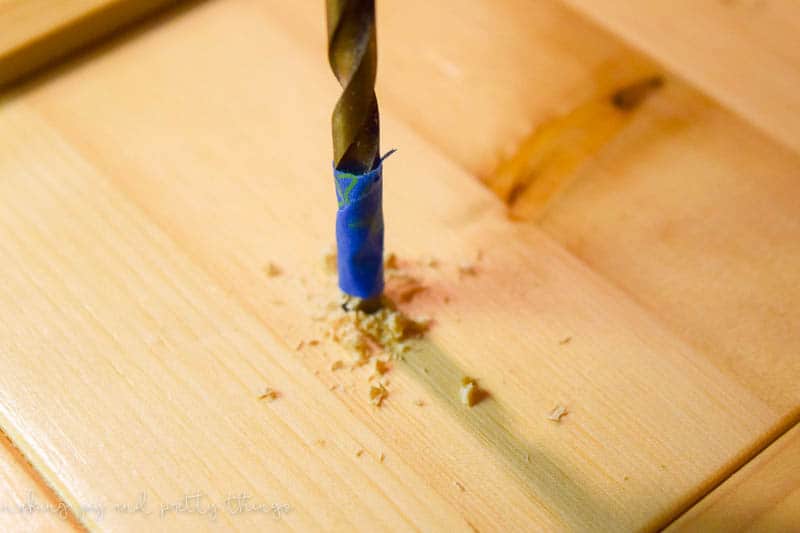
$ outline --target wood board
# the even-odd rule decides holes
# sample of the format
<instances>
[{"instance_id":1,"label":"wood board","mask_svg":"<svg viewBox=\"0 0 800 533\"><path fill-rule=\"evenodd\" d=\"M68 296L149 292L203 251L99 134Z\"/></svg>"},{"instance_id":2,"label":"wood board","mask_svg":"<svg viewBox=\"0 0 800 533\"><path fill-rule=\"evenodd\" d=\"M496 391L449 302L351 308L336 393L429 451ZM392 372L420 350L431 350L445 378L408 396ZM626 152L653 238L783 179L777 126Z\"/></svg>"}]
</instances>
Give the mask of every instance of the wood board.
<instances>
[{"instance_id":1,"label":"wood board","mask_svg":"<svg viewBox=\"0 0 800 533\"><path fill-rule=\"evenodd\" d=\"M130 23L159 8L174 2L173 0L41 0L0 0L0 19L2 26L0 33L0 86L7 84L65 56L79 48Z\"/></svg>"},{"instance_id":2,"label":"wood board","mask_svg":"<svg viewBox=\"0 0 800 533\"><path fill-rule=\"evenodd\" d=\"M796 88L800 82L800 4L791 0L659 1L634 3L617 0L564 0L571 6L612 30L615 34L647 53L765 131L782 144L800 153L800 97Z\"/></svg>"},{"instance_id":3,"label":"wood board","mask_svg":"<svg viewBox=\"0 0 800 533\"><path fill-rule=\"evenodd\" d=\"M723 483L671 526L667 531L719 531L744 530L756 532L791 531L800 523L800 426L796 426L772 444L757 457Z\"/></svg>"},{"instance_id":4,"label":"wood board","mask_svg":"<svg viewBox=\"0 0 800 533\"><path fill-rule=\"evenodd\" d=\"M0 435L0 506L0 527L4 531L48 531L59 532L78 531L79 527L68 507L58 500L52 491L39 480L40 476L33 469L5 435Z\"/></svg>"},{"instance_id":5,"label":"wood board","mask_svg":"<svg viewBox=\"0 0 800 533\"><path fill-rule=\"evenodd\" d=\"M419 134L471 174L495 188L498 167L533 141L532 166L529 190L509 210L517 219L535 216L541 227L596 271L641 303L718 367L781 412L789 425L800 417L800 398L794 382L800 374L800 328L800 282L795 265L800 264L800 227L796 215L800 199L800 157L772 141L757 128L683 82L663 66L622 43L618 37L581 19L559 2L470 2L455 13L451 4L414 1L387 3L378 12L381 27L379 80L381 101ZM325 46L322 21L312 4L271 2L269 12L312 56ZM608 104L617 92L655 76L663 80L662 86L633 109L619 110ZM735 48L719 55L723 64L736 60ZM775 39L791 40L790 31L778 25ZM711 6L694 20L715 21ZM403 30L413 26L418 39L409 44ZM430 14L430 19L418 20L420 12ZM419 112L423 104L436 112Z\"/></svg>"},{"instance_id":6,"label":"wood board","mask_svg":"<svg viewBox=\"0 0 800 533\"><path fill-rule=\"evenodd\" d=\"M197 104L194 101L181 104L177 89L198 78L191 77L198 75L192 65L176 69L178 57L190 57L191 43L199 41L189 41L180 52L163 59L158 59L155 50L159 49L158 44L172 43L170 36L173 33L167 33L165 37L155 37L156 32L179 32L184 37L195 30L202 29L201 35L210 35L225 40L232 39L238 50L245 46L243 42L246 37L253 38L259 31L264 31L259 22L263 22L263 11L249 4L228 4L227 7L219 7L219 3L202 6L204 16L196 15L204 23L181 22L182 18L170 22L170 28L175 24L183 24L167 31L167 26L150 29L154 36L142 35L134 42L125 43L117 50L112 51L112 56L95 58L91 62L79 66L74 71L63 73L56 80L47 80L42 86L17 98L23 102L15 112L19 126L30 124L33 138L43 137L47 140L43 146L52 144L62 146L62 143L68 145L66 150L70 154L77 151L79 159L85 159L77 167L84 171L87 165L93 169L87 173L98 174L101 177L86 178L92 185L98 179L100 182L110 182L123 191L120 196L100 194L96 203L102 204L106 202L113 206L129 204L127 198L132 199L148 217L151 217L156 223L175 242L181 243L181 250L187 253L193 262L199 263L202 269L209 273L213 282L230 291L246 311L257 316L271 329L281 332L281 334L298 333L297 326L291 318L295 315L286 312L282 305L274 304L275 301L283 301L284 293L277 297L272 292L281 290L280 286L265 287L265 278L261 270L265 261L278 260L275 256L290 256L296 252L299 257L294 259L293 265L300 269L315 261L329 239L324 235L324 228L330 226L321 215L300 211L313 221L305 230L314 233L310 239L306 235L300 242L313 242L313 247L298 252L286 243L282 249L270 235L262 235L261 232L255 233L252 227L259 224L268 231L271 228L273 233L277 228L284 228L294 220L296 224L300 219L293 219L290 212L271 213L270 218L273 222L265 224L261 211L274 209L262 182L258 181L264 178L250 174L254 172L268 173L261 158L265 156L257 154L257 147L272 146L268 152L271 165L281 161L281 158L303 158L301 151L303 143L297 142L301 137L320 138L315 143L324 143L325 128L319 128L319 132L312 128L299 129L297 126L288 127L293 111L301 105L298 101L302 100L305 106L308 102L318 102L324 99L323 94L335 95L335 88L330 83L328 88L311 92L308 88L295 97L294 106L279 113L276 110L264 111L257 107L257 98L250 93L250 86L242 81L230 82L209 94L197 95L204 107L208 103L205 98L211 98L212 107L219 109L197 118L192 114ZM606 304L597 307L616 307L609 302L623 301L622 308L631 305L625 294L606 287L605 282L594 279L589 272L589 282L582 278L587 271L582 266L563 267L562 259L566 264L574 264L568 257L564 260L554 247L534 229L520 229L510 225L495 226L502 219L502 211L481 190L460 184L469 180L469 177L444 159L431 147L402 125L390 118L387 125L387 132L398 131L398 135L405 145L411 144L415 148L414 152L423 154L417 156L411 168L402 172L405 180L417 184L411 193L416 198L420 194L413 191L426 188L413 180L414 175L424 175L432 167L438 169L435 174L444 176L445 189L451 193L440 193L435 198L448 198L456 196L452 191L470 190L469 198L481 198L473 201L474 205L466 204L478 211L487 213L472 225L467 224L467 230L460 227L468 220L473 210L457 204L457 202L444 203L450 207L441 215L442 219L433 218L433 227L442 227L445 235L455 235L459 243L472 243L475 237L488 230L490 236L492 230L499 234L511 232L521 241L513 248L514 254L520 254L522 257L510 259L503 255L503 250L498 251L502 255L498 258L487 253L489 263L515 267L513 270L515 275L525 270L533 252L540 252L543 247L548 251L545 267L550 261L556 261L559 267L551 267L558 273L564 268L572 273L567 278L575 277L583 288L585 283L592 287L599 286L601 289L595 288L590 295L592 300L597 297L595 290L604 295L610 290L613 297L606 296L599 298ZM155 64L153 74L168 74L165 85L156 85L149 94L130 96L124 100L125 106L115 112L112 108L107 116L104 112L109 110L101 106L89 115L94 117L87 125L75 120L73 113L78 114L87 109L79 105L88 96L102 94L107 89L112 89L108 94L114 94L115 83L124 84L124 79L117 81L113 80L120 72L124 75L127 71L130 81L134 80L135 64L144 57L152 60L145 63ZM302 52L297 51L297 45L283 32L284 26L276 24L269 31L263 48L280 51L288 57L273 59L275 62L267 71L261 74L259 86L269 86L274 73L290 73L297 78L299 86L311 85L325 88L324 65L317 65L311 62L317 60L312 54L306 56ZM533 505L522 496L523 512L513 510L513 504L508 501L516 502L511 495L500 510L512 510L507 518L509 524L525 524L525 518L538 517L538 523L562 524L585 524L593 520L596 512L602 514L601 504L584 510L575 507L575 493L567 491L564 494L553 493L546 497L544 502L537 502L531 510L524 505ZM237 138L236 129L232 125L228 131L242 143L237 145L237 159L231 159L224 153L224 149L214 149L218 137L205 138L199 126L218 125L224 122L223 116L232 111L234 117L251 121L237 124L269 123L277 126L283 135L289 134L289 138L280 142L273 141L275 133L261 132L253 134L253 131L259 131L257 126L243 127L244 134ZM185 135L192 140L188 146L203 149L198 152L191 150L180 163L170 162L169 142L166 148L159 145L164 139L145 139L156 131L153 126L162 119L157 112L166 108L149 108L155 101L165 97L168 103L178 104L165 115L170 126L169 130L181 134L172 138L171 142ZM485 427L485 423L498 430L497 426L491 426L491 418L498 413L490 410L490 417L477 415L476 420L459 421L468 429L462 434L449 428L447 436L457 441L465 436L474 436L476 431L483 444L497 447L500 441L498 456L504 456L507 463L507 452L520 451L520 446L506 437L498 440L496 433L482 436L478 428ZM659 504L655 504L655 519L642 516L626 516L629 524L653 524L663 520L663 517L690 500L694 493L686 492L686 486L700 494L704 490L691 482L687 485L684 480L679 481L684 489L674 488L671 510L658 511ZM473 368L480 368L484 372L497 373L498 369L490 369L483 364L483 357L476 354L470 355L469 338L464 332L467 328L475 328L476 322L454 327L448 335L446 332L438 333L466 353L458 357L465 357L471 362ZM456 315L472 307L473 310L470 315L473 320L477 303L485 307L485 293L497 292L497 287L466 288L465 301L456 306L453 315L444 315L444 318L458 318ZM517 383L506 393L510 399L507 403L525 406L531 401L527 396L531 383L547 391L548 384L528 381L529 377L524 371L524 378L517 378ZM248 72L247 61L241 64L227 66L220 56L212 56L209 64L202 67L211 70L211 67L226 67L232 75L228 77L233 81L247 79L241 75ZM486 501L485 492L469 495L470 501L453 505L457 508L456 515L471 516ZM429 483L427 471L454 471L452 458L437 457L426 464L419 477ZM636 341L650 347L646 352L657 351L650 343L656 342L653 339L659 339L659 345L661 337L668 339L668 343L675 342L671 335L661 330L660 326L651 324L649 318L642 319L648 324L644 329L648 331L662 331L653 337L645 335L645 340ZM115 153L120 133L109 130L123 124L126 138L137 139L140 144L130 148L131 152L122 154ZM625 317L625 327L619 324L609 330L612 336L622 335L623 347L632 341L624 332L630 325L627 321L633 315L642 311L635 305L632 307L638 310L630 313L621 312ZM765 417L760 421L762 429L747 436L769 435L770 419L778 420L779 411L755 411ZM720 470L704 477L696 472L692 479L702 479L700 486L720 477L721 470L730 469L732 463L742 459L741 454L733 454L734 461L726 461ZM403 243L415 243L414 246L405 245L408 248L403 252L417 254L417 240L412 237L412 233L416 233L412 225L405 229L405 237L398 239L397 246L402 249ZM227 175L233 172L245 175L241 182L217 183L210 174L216 169L221 174ZM330 193L322 180L318 183L313 178L301 181L304 188L308 182L315 189L315 193L322 200ZM549 345L534 348L535 362L552 365L551 356L542 352L550 350ZM438 378L458 379L451 365L436 366ZM241 108L227 102L224 92L233 88L242 96ZM326 117L329 102L319 105L314 113L315 121L323 125L327 121ZM539 313L546 315L541 308L534 306L530 311L534 313L517 319L516 324L536 324L532 320L533 315L539 318ZM238 39L230 37L231 29L239 27L249 16L254 22L245 26L248 30ZM512 474L510 479L523 486L529 485L536 480L529 477L530 474ZM447 489L460 492L456 485L448 483L449 479L435 483L436 492L447 493ZM364 410L363 396L351 399L351 403L347 403L348 411ZM437 419L443 429L449 419L452 426L452 406L448 405L442 410L448 412ZM422 451L430 453L428 448L403 448L403 457L415 457ZM490 315L502 315L500 303L490 304L481 311ZM478 513L479 520L474 523L492 525L492 519L503 519L502 513L489 517ZM538 341L534 339L534 344L542 340L538 338L542 335L546 336L554 325L537 326L535 330ZM122 227L148 225L136 216L132 220L118 223ZM201 195L197 193L194 171L199 171L198 175L205 176L201 190L206 191ZM536 496L541 499L548 491L543 488L549 486L552 480L539 482ZM319 370L318 364L325 363L324 356L306 363L306 368ZM298 298L299 287L283 288L288 291L288 302ZM380 427L383 431L396 426L402 426L403 416ZM438 238L431 237L427 252L442 248ZM499 486L510 486L509 479L499 474L493 478ZM465 256L471 255L471 250L462 249L470 246L455 243L456 255L460 252ZM501 373L491 379L490 384L501 385L504 377L508 380L510 376ZM608 491L612 498L622 498L625 501L625 497L601 484L601 493ZM115 308L116 304L107 302L102 290L96 295L101 301L106 301L105 309ZM736 398L726 409L736 410L738 403L747 396L746 394L741 399L737 393ZM578 368L583 368L580 357L588 357L585 347L579 349ZM409 378L408 382L402 382L402 388L411 390L416 378ZM441 384L433 384L434 398L443 393ZM256 190L256 198L246 202L243 191L248 191L249 194ZM747 449L753 450L753 440L743 439L751 444L738 450L746 455ZM427 516L419 523L443 525ZM87 214L86 223L79 221L79 227L88 224L90 227L95 227L91 221L91 214ZM563 337L553 334L551 339L554 348ZM542 462L537 462L537 467L547 466L548 455L540 458ZM170 206L183 205L180 212L169 213ZM474 457L474 448L465 447L462 451L467 453L467 456ZM170 183L174 175L183 176L182 183ZM550 475L559 475L561 469L544 469ZM674 355L667 358L674 364L681 367L681 373L685 370L682 366L684 363L675 363ZM445 279L446 287L455 290L452 279ZM20 172L29 172L29 166L33 161L29 159ZM219 229L219 221L228 221L230 227ZM380 433L380 443L389 438L387 433ZM530 431L526 422L519 423L523 431ZM197 227L205 229L205 233L202 236L195 233ZM196 158L209 168L197 168ZM152 154L160 155L161 161L151 161ZM560 293L561 289L549 288L545 292ZM147 267L137 264L134 270L147 270ZM529 302L533 295L523 295L523 301ZM323 158L316 162L317 167L324 167ZM505 469L514 471L516 468L505 463ZM376 423L371 418L365 424L372 429L371 424ZM145 113L133 116L130 111L143 111ZM681 352L686 348L680 341L676 341L681 348L678 351ZM524 336L518 341L523 344L530 339ZM540 264L539 266L546 273L554 273ZM176 82L175 88L170 89L168 81ZM301 337L288 337L292 344ZM230 5L236 5L236 11L227 11ZM60 105L57 100L63 96L67 99ZM567 305L564 315L574 310ZM179 123L191 117L193 119L184 125ZM575 444L582 454L584 445ZM674 476L683 477L685 473L683 470ZM293 191L278 191L282 196ZM377 504L375 509L382 509L385 504ZM128 57L125 61L118 61L121 53L122 57ZM113 120L110 124L104 122L110 116ZM265 302L268 298L274 298L268 306ZM131 57L123 50L132 49ZM80 258L83 249L79 249L76 257ZM109 237L108 246L112 246L114 241ZM488 282L481 277L477 284ZM284 202L287 208L296 204ZM53 451L61 445L54 442ZM367 518L361 524L372 524ZM714 382L719 377L713 370ZM111 215L103 211L103 219ZM598 460L602 466L607 459ZM565 377L568 387L571 378ZM660 476L660 472L655 470L653 475ZM223 206L216 205L223 198ZM443 438L438 443L446 442L449 439ZM91 495L93 491L87 490L85 495ZM139 43L139 39L144 39L146 44ZM281 91L273 85L271 90ZM473 488L467 484L469 494ZM60 168L62 163L52 163ZM295 303L297 309L304 305ZM176 268L183 275L183 268ZM160 168L166 162L168 168ZM704 472L710 472L706 464ZM159 301L158 307L166 304ZM596 348L593 338L592 349ZM401 214L402 209L394 208ZM494 241L498 239L490 238L486 240ZM210 456L218 452L210 451ZM483 486L482 491L490 490ZM247 115L254 114L248 120ZM459 291L464 291L462 287L458 287ZM491 351L491 347L487 346L487 351ZM409 416L415 416L413 410ZM550 254L560 259L553 259ZM350 425L350 418L345 418ZM584 501L578 496L577 501ZM542 398L547 394L540 393ZM121 95L124 91L116 91ZM695 353L690 349L687 353ZM116 427L124 432L124 428ZM536 514L545 510L544 514ZM391 108L388 115L392 116ZM279 359L286 357L285 353ZM577 301L582 303L581 297ZM437 302L428 302L429 305ZM214 216L212 220L207 217ZM358 386L358 381L353 386Z\"/></svg>"}]
</instances>

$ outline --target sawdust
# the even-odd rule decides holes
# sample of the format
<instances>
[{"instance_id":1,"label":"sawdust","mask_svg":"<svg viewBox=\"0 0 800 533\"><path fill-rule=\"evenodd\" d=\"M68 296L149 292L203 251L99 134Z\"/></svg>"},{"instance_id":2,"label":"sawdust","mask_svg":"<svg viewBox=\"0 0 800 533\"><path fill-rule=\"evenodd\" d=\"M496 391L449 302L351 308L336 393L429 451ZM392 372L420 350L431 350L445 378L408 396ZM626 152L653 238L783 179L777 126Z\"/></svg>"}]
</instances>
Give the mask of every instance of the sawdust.
<instances>
[{"instance_id":1,"label":"sawdust","mask_svg":"<svg viewBox=\"0 0 800 533\"><path fill-rule=\"evenodd\" d=\"M272 262L270 262L265 265L264 270L265 274L269 277L276 277L282 275L283 271L278 265Z\"/></svg>"},{"instance_id":2,"label":"sawdust","mask_svg":"<svg viewBox=\"0 0 800 533\"><path fill-rule=\"evenodd\" d=\"M323 261L322 265L324 270L327 274L334 275L337 273L337 253L335 248L332 244L323 254Z\"/></svg>"},{"instance_id":3,"label":"sawdust","mask_svg":"<svg viewBox=\"0 0 800 533\"><path fill-rule=\"evenodd\" d=\"M562 417L568 414L567 408L559 404L553 408L553 410L547 415L547 419L556 422L560 422Z\"/></svg>"},{"instance_id":4,"label":"sawdust","mask_svg":"<svg viewBox=\"0 0 800 533\"><path fill-rule=\"evenodd\" d=\"M458 271L460 275L473 276L477 275L477 268L474 263L470 262L465 262L458 265Z\"/></svg>"},{"instance_id":5,"label":"sawdust","mask_svg":"<svg viewBox=\"0 0 800 533\"><path fill-rule=\"evenodd\" d=\"M463 404L472 407L479 399L479 390L476 382L473 378L467 377L463 377L461 381L460 395L460 399Z\"/></svg>"},{"instance_id":6,"label":"sawdust","mask_svg":"<svg viewBox=\"0 0 800 533\"><path fill-rule=\"evenodd\" d=\"M440 261L436 258L429 256L414 260L403 260L394 253L388 253L384 260L386 287L378 308L372 312L364 312L361 299L341 294L338 300L321 301L319 310L311 317L325 328L325 338L340 346L351 358L342 360L338 359L331 363L330 370L335 371L347 367L353 371L371 364L372 371L366 379L369 386L369 403L380 407L389 395L389 381L384 375L391 370L390 360L402 360L413 344L413 339L423 337L434 322L430 317L411 317L397 306L409 303L429 290L426 271L435 277L440 274L430 272L440 267ZM470 407L482 399L484 393L472 379L470 383L462 384L461 400ZM323 256L324 271L328 274L327 280L334 282L337 271L337 261L335 249L331 247ZM460 264L457 271L459 276L476 275L478 271L475 262L482 260L482 252L478 251L474 260ZM439 294L436 299L444 298L445 302L451 301L448 294ZM421 406L425 403L420 401L416 405Z\"/></svg>"},{"instance_id":7,"label":"sawdust","mask_svg":"<svg viewBox=\"0 0 800 533\"><path fill-rule=\"evenodd\" d=\"M371 404L380 407L384 399L388 396L388 392L384 385L379 383L370 387L369 394L369 400Z\"/></svg>"},{"instance_id":8,"label":"sawdust","mask_svg":"<svg viewBox=\"0 0 800 533\"><path fill-rule=\"evenodd\" d=\"M280 393L270 387L266 387L264 391L258 398L260 400L265 400L269 402L273 401L280 397Z\"/></svg>"}]
</instances>

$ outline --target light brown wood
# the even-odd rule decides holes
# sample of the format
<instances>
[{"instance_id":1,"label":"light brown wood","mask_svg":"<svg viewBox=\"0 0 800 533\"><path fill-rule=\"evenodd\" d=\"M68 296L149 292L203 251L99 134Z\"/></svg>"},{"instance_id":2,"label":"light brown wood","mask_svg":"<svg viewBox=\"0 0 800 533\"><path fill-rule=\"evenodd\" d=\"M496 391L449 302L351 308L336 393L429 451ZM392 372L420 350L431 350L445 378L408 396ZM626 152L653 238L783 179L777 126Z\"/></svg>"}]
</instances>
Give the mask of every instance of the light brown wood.
<instances>
[{"instance_id":1,"label":"light brown wood","mask_svg":"<svg viewBox=\"0 0 800 533\"><path fill-rule=\"evenodd\" d=\"M396 68L381 67L385 145L402 149L386 165L388 247L405 259L436 254L441 270L424 272L430 286L407 310L436 317L431 337L394 368L385 408L369 406L364 373L330 372L330 361L344 355L329 343L296 351L297 343L320 335L312 316L334 290L316 267L332 237L333 192L329 174L328 119L338 88L324 61L321 5L240 0L203 3L162 25L152 26L7 97L0 104L0 245L11 260L0 267L0 337L9 371L0 376L0 422L47 480L69 503L132 502L145 490L153 509L197 489L219 502L226 493L246 491L258 502L291 505L280 521L292 529L569 529L618 530L664 526L783 429L796 407L792 332L781 329L794 318L792 220L787 217L796 189L783 179L797 160L729 114L672 81L587 158L587 162L621 149L617 179L637 182L630 204L611 202L619 183L585 178L580 164L543 225L613 283L593 272L535 226L509 223L502 205L468 173L491 172L506 141L514 147L546 114L555 119L640 71L636 65L652 65L554 3L475 2L459 11L446 1L430 6L460 37L449 43L433 22L418 23L434 59L418 62L402 55L418 2L381 9L381 41ZM729 358L734 341L717 351L697 343L706 319L720 337L738 309L725 307L730 283L714 284L703 306L678 316L682 299L644 282L675 272L669 283L701 292L710 273L671 261L658 271L659 249L642 230L638 256L612 214L671 186L671 172L699 176L711 165L711 177L693 189L690 180L636 218L635 230L672 213L687 188L701 196L718 189L727 166L721 148L746 144L741 184L723 196L723 206L744 207L749 225L723 216L717 233L682 233L681 243L720 239L728 225L759 251L777 247L765 267L757 255L712 255L735 268L746 290L767 290L780 321L760 345L758 332L774 307L739 314L738 342L756 342L742 360ZM108 512L101 520L86 512L80 518L94 529L197 528L207 524L195 515L144 519ZM583 209L584 186L609 203L604 214L581 210L619 232L610 236L561 211L572 202ZM477 377L493 396L469 411L457 401L457 382L464 373ZM220 512L219 527L261 529L272 516L228 516ZM764 155L772 157L764 195L748 184ZM612 275L615 246L632 254L628 275ZM471 259L482 249L477 277L458 277L456 263ZM761 200L783 199L771 214L753 225ZM482 46L504 57L494 82ZM545 418L557 402L570 411L559 425ZM273 403L256 400L266 385L282 391ZM599 237L590 255L574 243L595 235ZM527 101L534 80L553 83ZM638 166L650 156L660 168L651 175ZM285 272L273 279L262 272L269 261ZM693 135L671 137L680 118ZM675 326L695 318L698 333ZM566 37L578 27L586 46ZM525 32L543 16L549 23ZM637 279L635 267L652 269ZM522 60L530 69L510 69Z\"/></svg>"},{"instance_id":2,"label":"light brown wood","mask_svg":"<svg viewBox=\"0 0 800 533\"><path fill-rule=\"evenodd\" d=\"M583 169L572 185L550 209L541 226L591 266L660 317L709 360L791 420L797 418L800 392L793 384L800 374L800 329L800 280L796 265L800 264L800 224L796 215L800 199L800 159L731 115L678 83L670 83L649 101L624 132Z\"/></svg>"},{"instance_id":3,"label":"light brown wood","mask_svg":"<svg viewBox=\"0 0 800 533\"><path fill-rule=\"evenodd\" d=\"M55 497L50 489L42 483L38 476L5 435L0 434L0 528L4 531L52 531L65 532L78 530L74 517L67 506L63 504Z\"/></svg>"},{"instance_id":4,"label":"light brown wood","mask_svg":"<svg viewBox=\"0 0 800 533\"><path fill-rule=\"evenodd\" d=\"M800 92L796 89L800 84L800 4L792 0L699 0L662 0L643 2L632 2L620 0L564 0L571 6L608 28L614 33L655 58L761 128L783 144L800 153Z\"/></svg>"},{"instance_id":5,"label":"light brown wood","mask_svg":"<svg viewBox=\"0 0 800 533\"><path fill-rule=\"evenodd\" d=\"M489 175L503 159L516 151L520 142L540 124L568 113L579 103L632 81L644 71L649 73L652 63L574 13L557 0L540 1L518 0L455 2L429 2L422 0L386 0L377 4L379 57L378 92L381 106L390 109L415 131L468 171L479 176ZM323 57L326 48L324 18L320 19L320 7L312 2L291 2L265 0L269 18L294 37L295 46L302 46L310 55Z\"/></svg>"},{"instance_id":6,"label":"light brown wood","mask_svg":"<svg viewBox=\"0 0 800 533\"><path fill-rule=\"evenodd\" d=\"M122 26L174 0L0 0L0 86L15 80Z\"/></svg>"},{"instance_id":7,"label":"light brown wood","mask_svg":"<svg viewBox=\"0 0 800 533\"><path fill-rule=\"evenodd\" d=\"M704 492L780 426L781 416L711 366L621 292L593 274L535 227L510 224L494 197L385 110L385 140L402 151L386 164L389 247L405 258L434 253L444 262L427 296L414 301L409 311L433 314L438 322L430 337L396 370L386 410L368 406L364 381L354 374L351 391L331 392L327 386L340 378L327 370L334 347L298 353L290 348L313 333L314 302L305 295L330 290L313 275L322 250L331 240L333 201L327 153L308 146L328 146L328 114L337 91L321 55L299 48L262 3L210 2L17 95L3 109L7 180L4 199L12 207L3 218L3 244L18 261L7 275L6 292L27 305L5 310L17 317L3 337L16 340L19 361L29 361L45 347L58 350L45 377L34 383L27 363L15 365L3 382L4 399L20 407L3 418L44 474L60 481L59 491L73 502L103 498L128 501L145 487L161 498L178 498L187 485L205 490L249 490L261 500L290 503L289 526L458 528L541 527L612 529L654 527L664 523ZM454 385L464 372L479 378L493 398L468 412L457 402ZM485 251L478 277L460 281L454 265L480 250ZM265 385L282 387L286 396L266 405L254 399ZM261 271L269 260L296 274L274 280ZM561 425L545 419L557 401L571 408ZM134 528L142 523L109 516L103 524ZM259 523L254 517L225 522L243 528ZM54 388L74 392L55 399L44 393ZM387 450L384 466L370 461L380 450ZM412 402L421 396L430 404L422 410ZM313 446L320 437L329 441L324 450ZM35 399L40 410L24 410ZM27 400L21 390L38 391Z\"/></svg>"},{"instance_id":8,"label":"light brown wood","mask_svg":"<svg viewBox=\"0 0 800 533\"><path fill-rule=\"evenodd\" d=\"M410 1L383 3L377 13L381 19L379 94L382 103L459 165L488 183L504 199L514 184L497 180L503 160L517 162L528 152L519 175L528 185L508 212L517 218L539 218L544 229L595 270L640 302L719 368L779 410L789 423L800 415L800 398L794 384L800 375L800 274L793 265L800 264L800 230L796 214L800 199L800 159L742 120L609 34L571 13L559 2L504 1L459 3ZM268 12L314 56L324 47L324 28L312 3L271 2ZM614 94L652 76L663 76L664 84L633 110L618 110L609 104ZM772 3L763 10L789 9L786 3ZM741 1L730 8L738 14L745 7ZM694 21L675 10L675 20ZM409 42L407 29L412 27L417 38ZM786 68L771 76L782 78Z\"/></svg>"},{"instance_id":9,"label":"light brown wood","mask_svg":"<svg viewBox=\"0 0 800 533\"><path fill-rule=\"evenodd\" d=\"M703 531L712 532L735 531L770 532L796 530L800 525L800 426L796 426L777 440L753 460L723 483L671 526L667 531Z\"/></svg>"}]
</instances>

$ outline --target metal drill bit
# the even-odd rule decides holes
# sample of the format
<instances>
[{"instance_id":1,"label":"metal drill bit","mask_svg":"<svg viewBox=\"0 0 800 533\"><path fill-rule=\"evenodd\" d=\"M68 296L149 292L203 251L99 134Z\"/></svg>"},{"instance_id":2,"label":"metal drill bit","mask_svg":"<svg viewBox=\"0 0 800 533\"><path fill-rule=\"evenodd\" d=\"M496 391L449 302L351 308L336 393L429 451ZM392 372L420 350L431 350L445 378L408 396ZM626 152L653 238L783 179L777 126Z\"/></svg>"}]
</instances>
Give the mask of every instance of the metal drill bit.
<instances>
[{"instance_id":1,"label":"metal drill bit","mask_svg":"<svg viewBox=\"0 0 800 533\"><path fill-rule=\"evenodd\" d=\"M334 151L334 162L337 170L360 174L368 172L379 164L379 115L377 99L374 90L377 66L377 51L374 0L326 0L327 14L329 64L343 89L332 116L332 131Z\"/></svg>"}]
</instances>

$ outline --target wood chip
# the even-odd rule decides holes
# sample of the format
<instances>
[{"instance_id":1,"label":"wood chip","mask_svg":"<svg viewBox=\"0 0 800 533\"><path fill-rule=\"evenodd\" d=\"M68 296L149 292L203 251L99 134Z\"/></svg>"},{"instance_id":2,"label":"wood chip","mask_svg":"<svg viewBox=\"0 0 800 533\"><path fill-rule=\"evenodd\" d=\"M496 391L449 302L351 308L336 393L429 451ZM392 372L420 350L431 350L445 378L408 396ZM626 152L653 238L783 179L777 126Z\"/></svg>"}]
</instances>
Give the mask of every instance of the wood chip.
<instances>
[{"instance_id":1,"label":"wood chip","mask_svg":"<svg viewBox=\"0 0 800 533\"><path fill-rule=\"evenodd\" d=\"M477 274L476 266L472 263L466 262L458 265L458 270L459 274L464 275L468 275L473 276Z\"/></svg>"},{"instance_id":2,"label":"wood chip","mask_svg":"<svg viewBox=\"0 0 800 533\"><path fill-rule=\"evenodd\" d=\"M385 455L382 451L379 456L379 462L382 463L383 463L385 458Z\"/></svg>"},{"instance_id":3,"label":"wood chip","mask_svg":"<svg viewBox=\"0 0 800 533\"><path fill-rule=\"evenodd\" d=\"M559 404L547 415L547 419L553 421L560 422L561 418L567 414L568 414L567 408Z\"/></svg>"},{"instance_id":4,"label":"wood chip","mask_svg":"<svg viewBox=\"0 0 800 533\"><path fill-rule=\"evenodd\" d=\"M363 455L364 451L363 447L362 449L360 449L355 452L355 456L357 457L361 457Z\"/></svg>"},{"instance_id":5,"label":"wood chip","mask_svg":"<svg viewBox=\"0 0 800 533\"><path fill-rule=\"evenodd\" d=\"M472 407L478 400L479 396L477 383L473 378L465 377L461 379L460 399L463 404Z\"/></svg>"},{"instance_id":6,"label":"wood chip","mask_svg":"<svg viewBox=\"0 0 800 533\"><path fill-rule=\"evenodd\" d=\"M266 387L263 394L258 397L259 400L266 400L270 402L275 400L275 399L279 398L280 394L275 390L269 387Z\"/></svg>"},{"instance_id":7,"label":"wood chip","mask_svg":"<svg viewBox=\"0 0 800 533\"><path fill-rule=\"evenodd\" d=\"M573 337L569 336L560 341L559 344L561 345L565 345L569 343L572 339L572 338Z\"/></svg>"},{"instance_id":8,"label":"wood chip","mask_svg":"<svg viewBox=\"0 0 800 533\"><path fill-rule=\"evenodd\" d=\"M465 492L465 487L459 481L455 481L454 484L463 492Z\"/></svg>"},{"instance_id":9,"label":"wood chip","mask_svg":"<svg viewBox=\"0 0 800 533\"><path fill-rule=\"evenodd\" d=\"M418 399L414 401L414 405L421 407L425 405L425 404L424 400L420 399Z\"/></svg>"},{"instance_id":10,"label":"wood chip","mask_svg":"<svg viewBox=\"0 0 800 533\"><path fill-rule=\"evenodd\" d=\"M331 364L330 369L332 371L336 371L345 367L344 362L341 360L336 360Z\"/></svg>"},{"instance_id":11,"label":"wood chip","mask_svg":"<svg viewBox=\"0 0 800 533\"><path fill-rule=\"evenodd\" d=\"M386 255L384 262L384 268L388 270L393 270L398 268L398 261L397 257L394 253L390 253Z\"/></svg>"},{"instance_id":12,"label":"wood chip","mask_svg":"<svg viewBox=\"0 0 800 533\"><path fill-rule=\"evenodd\" d=\"M380 407L383 401L387 396L388 392L384 386L380 383L370 387L369 395L369 399L370 403L376 406Z\"/></svg>"},{"instance_id":13,"label":"wood chip","mask_svg":"<svg viewBox=\"0 0 800 533\"><path fill-rule=\"evenodd\" d=\"M282 274L283 270L279 266L272 262L269 262L263 269L265 273L268 277L276 277Z\"/></svg>"},{"instance_id":14,"label":"wood chip","mask_svg":"<svg viewBox=\"0 0 800 533\"><path fill-rule=\"evenodd\" d=\"M323 265L325 272L331 275L336 274L338 270L337 259L337 252L335 247L331 245L323 254Z\"/></svg>"}]
</instances>

